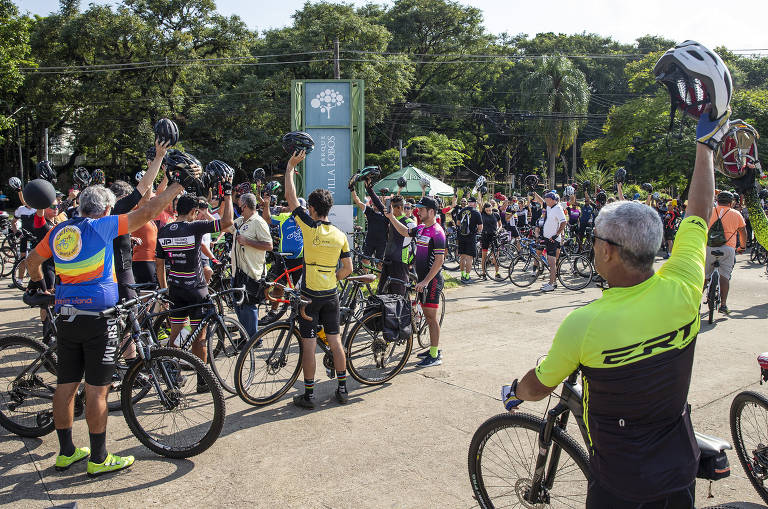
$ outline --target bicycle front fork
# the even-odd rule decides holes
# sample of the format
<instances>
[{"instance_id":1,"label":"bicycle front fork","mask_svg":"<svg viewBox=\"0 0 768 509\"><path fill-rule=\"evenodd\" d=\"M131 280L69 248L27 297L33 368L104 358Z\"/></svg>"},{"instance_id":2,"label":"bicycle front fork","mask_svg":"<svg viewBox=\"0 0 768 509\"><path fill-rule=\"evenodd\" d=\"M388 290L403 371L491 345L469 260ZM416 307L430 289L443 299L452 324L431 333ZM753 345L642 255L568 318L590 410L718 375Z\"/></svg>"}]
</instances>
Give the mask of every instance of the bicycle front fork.
<instances>
[{"instance_id":1,"label":"bicycle front fork","mask_svg":"<svg viewBox=\"0 0 768 509\"><path fill-rule=\"evenodd\" d=\"M533 503L550 503L549 492L552 488L559 463L562 448L557 444L553 444L552 436L555 425L564 430L568 420L568 408L564 403L559 403L547 413L547 419L543 422L539 436L539 448L534 471L529 490L525 495L525 501ZM549 468L546 461L549 457Z\"/></svg>"}]
</instances>

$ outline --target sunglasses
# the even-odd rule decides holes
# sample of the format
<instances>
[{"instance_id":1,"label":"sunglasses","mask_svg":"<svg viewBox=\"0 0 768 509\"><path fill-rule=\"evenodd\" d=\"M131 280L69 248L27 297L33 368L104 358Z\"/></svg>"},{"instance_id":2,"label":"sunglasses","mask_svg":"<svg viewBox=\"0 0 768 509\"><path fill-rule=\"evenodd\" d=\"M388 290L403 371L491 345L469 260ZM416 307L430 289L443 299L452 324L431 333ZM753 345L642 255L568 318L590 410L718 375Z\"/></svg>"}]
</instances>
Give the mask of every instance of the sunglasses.
<instances>
[{"instance_id":1,"label":"sunglasses","mask_svg":"<svg viewBox=\"0 0 768 509\"><path fill-rule=\"evenodd\" d=\"M411 206L405 206L404 209L407 210L412 210L413 207Z\"/></svg>"},{"instance_id":2,"label":"sunglasses","mask_svg":"<svg viewBox=\"0 0 768 509\"><path fill-rule=\"evenodd\" d=\"M614 241L601 237L597 235L593 231L590 236L591 237L591 241L594 245L595 238L603 241L611 245L612 245L623 248L624 247L620 244Z\"/></svg>"}]
</instances>

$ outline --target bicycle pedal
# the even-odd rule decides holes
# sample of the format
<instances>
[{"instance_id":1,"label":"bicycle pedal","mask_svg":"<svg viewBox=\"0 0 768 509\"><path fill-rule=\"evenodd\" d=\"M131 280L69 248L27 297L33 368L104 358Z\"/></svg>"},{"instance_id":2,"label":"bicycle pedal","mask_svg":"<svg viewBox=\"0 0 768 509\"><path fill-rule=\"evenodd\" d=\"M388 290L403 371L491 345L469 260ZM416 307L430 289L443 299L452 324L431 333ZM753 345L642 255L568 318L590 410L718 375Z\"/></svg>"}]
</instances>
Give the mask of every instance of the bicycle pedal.
<instances>
[{"instance_id":1,"label":"bicycle pedal","mask_svg":"<svg viewBox=\"0 0 768 509\"><path fill-rule=\"evenodd\" d=\"M336 371L326 368L326 373L329 379L336 379L335 372Z\"/></svg>"}]
</instances>

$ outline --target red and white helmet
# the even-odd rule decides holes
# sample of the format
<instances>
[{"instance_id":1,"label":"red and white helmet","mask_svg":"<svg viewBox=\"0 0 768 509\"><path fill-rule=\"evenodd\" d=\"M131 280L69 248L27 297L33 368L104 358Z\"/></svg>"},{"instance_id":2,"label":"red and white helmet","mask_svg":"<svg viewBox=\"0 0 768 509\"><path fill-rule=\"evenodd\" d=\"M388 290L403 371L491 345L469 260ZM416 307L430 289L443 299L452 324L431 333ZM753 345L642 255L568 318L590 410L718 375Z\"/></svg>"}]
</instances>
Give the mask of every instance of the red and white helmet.
<instances>
[{"instance_id":1,"label":"red and white helmet","mask_svg":"<svg viewBox=\"0 0 768 509\"><path fill-rule=\"evenodd\" d=\"M757 140L759 135L756 129L742 120L734 120L729 123L728 130L715 148L714 157L715 169L730 178L738 178L745 175L749 164L759 169L760 165L758 158Z\"/></svg>"},{"instance_id":2,"label":"red and white helmet","mask_svg":"<svg viewBox=\"0 0 768 509\"><path fill-rule=\"evenodd\" d=\"M768 369L768 352L763 352L765 353L761 353L758 357L758 362L761 368L764 369Z\"/></svg>"},{"instance_id":3,"label":"red and white helmet","mask_svg":"<svg viewBox=\"0 0 768 509\"><path fill-rule=\"evenodd\" d=\"M653 72L657 80L666 86L670 94L672 106L697 119L701 117L706 106L711 103L710 118L714 120L726 114L732 96L733 86L729 70L718 55L697 42L688 40L668 50L657 62Z\"/></svg>"}]
</instances>

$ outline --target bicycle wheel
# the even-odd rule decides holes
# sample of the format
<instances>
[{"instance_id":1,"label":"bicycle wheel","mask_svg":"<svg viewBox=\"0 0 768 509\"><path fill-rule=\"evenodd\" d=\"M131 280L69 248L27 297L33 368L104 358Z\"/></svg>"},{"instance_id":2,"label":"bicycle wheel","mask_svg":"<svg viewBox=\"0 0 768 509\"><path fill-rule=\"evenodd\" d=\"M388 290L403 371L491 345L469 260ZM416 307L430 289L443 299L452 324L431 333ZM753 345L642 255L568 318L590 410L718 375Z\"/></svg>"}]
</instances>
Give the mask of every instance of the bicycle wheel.
<instances>
[{"instance_id":1,"label":"bicycle wheel","mask_svg":"<svg viewBox=\"0 0 768 509\"><path fill-rule=\"evenodd\" d=\"M571 290L580 290L588 286L592 279L594 272L592 264L586 256L580 255L575 256L562 257L558 263L557 272L557 278L564 287Z\"/></svg>"},{"instance_id":2,"label":"bicycle wheel","mask_svg":"<svg viewBox=\"0 0 768 509\"><path fill-rule=\"evenodd\" d=\"M443 267L447 270L453 271L458 270L459 266L459 261L458 248L457 243L453 240L449 240L446 245L445 256Z\"/></svg>"},{"instance_id":3,"label":"bicycle wheel","mask_svg":"<svg viewBox=\"0 0 768 509\"><path fill-rule=\"evenodd\" d=\"M486 256L484 268L484 273L491 279L498 282L504 281L508 277L502 275L502 268L500 260L498 263L498 271L494 261L498 260L499 255L497 250L489 250Z\"/></svg>"},{"instance_id":4,"label":"bicycle wheel","mask_svg":"<svg viewBox=\"0 0 768 509\"><path fill-rule=\"evenodd\" d=\"M29 275L28 271L24 270L24 274L22 278L19 278L19 267L25 263L25 259L20 259L13 265L12 274L11 274L14 287L20 290L25 290L29 281Z\"/></svg>"},{"instance_id":5,"label":"bicycle wheel","mask_svg":"<svg viewBox=\"0 0 768 509\"><path fill-rule=\"evenodd\" d=\"M760 394L750 391L745 391L737 395L732 402L730 410L730 425L733 442L742 467L754 487L764 502L768 503L768 486L766 482L768 478L768 398Z\"/></svg>"},{"instance_id":6,"label":"bicycle wheel","mask_svg":"<svg viewBox=\"0 0 768 509\"><path fill-rule=\"evenodd\" d=\"M220 382L223 389L233 394L237 393L234 382L235 366L242 347L248 342L249 337L247 331L239 322L228 317L223 317L224 326L215 321L210 323L206 332L209 363L214 374Z\"/></svg>"},{"instance_id":7,"label":"bicycle wheel","mask_svg":"<svg viewBox=\"0 0 768 509\"><path fill-rule=\"evenodd\" d=\"M10 276L16 261L16 256L14 247L9 246L5 246L0 249L0 257L3 259L2 272L0 272L0 277L5 277Z\"/></svg>"},{"instance_id":8,"label":"bicycle wheel","mask_svg":"<svg viewBox=\"0 0 768 509\"><path fill-rule=\"evenodd\" d=\"M53 396L57 381L56 356L41 341L22 335L0 337L0 424L11 432L23 437L41 437L53 431L54 427L52 407ZM22 372L30 367L34 362L37 366L21 376Z\"/></svg>"},{"instance_id":9,"label":"bicycle wheel","mask_svg":"<svg viewBox=\"0 0 768 509\"><path fill-rule=\"evenodd\" d=\"M124 359L119 358L116 363L116 367L111 386L107 396L108 411L114 412L122 409L122 387L127 372L131 367ZM147 394L152 387L147 377L140 377L136 379L136 388L132 393L133 403L137 402Z\"/></svg>"},{"instance_id":10,"label":"bicycle wheel","mask_svg":"<svg viewBox=\"0 0 768 509\"><path fill-rule=\"evenodd\" d=\"M184 458L194 456L206 450L216 441L222 429L225 416L225 405L223 392L216 378L208 367L193 354L174 348L159 348L150 350L151 358L133 365L126 374L122 391L123 415L130 429L140 442L155 453L171 458ZM153 386L148 394L134 403L133 393L143 387L138 378L144 378ZM198 382L204 382L208 387L208 391L197 393Z\"/></svg>"},{"instance_id":11,"label":"bicycle wheel","mask_svg":"<svg viewBox=\"0 0 768 509\"><path fill-rule=\"evenodd\" d=\"M412 347L412 336L404 340L386 341L381 330L382 313L377 311L366 314L354 324L349 334L346 346L347 367L351 376L360 383L368 385L378 385L389 381L403 369L410 355Z\"/></svg>"},{"instance_id":12,"label":"bicycle wheel","mask_svg":"<svg viewBox=\"0 0 768 509\"><path fill-rule=\"evenodd\" d=\"M713 323L713 319L715 310L717 306L719 299L719 282L717 282L711 277L709 285L707 296L708 312L708 322L709 324Z\"/></svg>"},{"instance_id":13,"label":"bicycle wheel","mask_svg":"<svg viewBox=\"0 0 768 509\"><path fill-rule=\"evenodd\" d=\"M243 348L237 360L234 379L237 393L243 401L252 405L261 406L275 402L287 392L297 380L301 367L301 356L303 349L298 328L294 326L292 331L288 322L283 321L274 323L259 330Z\"/></svg>"},{"instance_id":14,"label":"bicycle wheel","mask_svg":"<svg viewBox=\"0 0 768 509\"><path fill-rule=\"evenodd\" d=\"M530 489L539 447L539 436L543 420L527 413L499 414L484 422L473 435L468 454L468 466L470 481L476 498L482 507L585 507L589 477L589 457L573 438L558 427L553 427L553 447L559 447L561 451L553 485L542 497L532 502L523 499ZM549 469L547 464L545 472Z\"/></svg>"},{"instance_id":15,"label":"bicycle wheel","mask_svg":"<svg viewBox=\"0 0 768 509\"><path fill-rule=\"evenodd\" d=\"M527 287L534 283L539 277L541 270L539 265L532 255L528 254L515 257L510 264L508 270L508 277L515 286L522 287Z\"/></svg>"}]
</instances>

